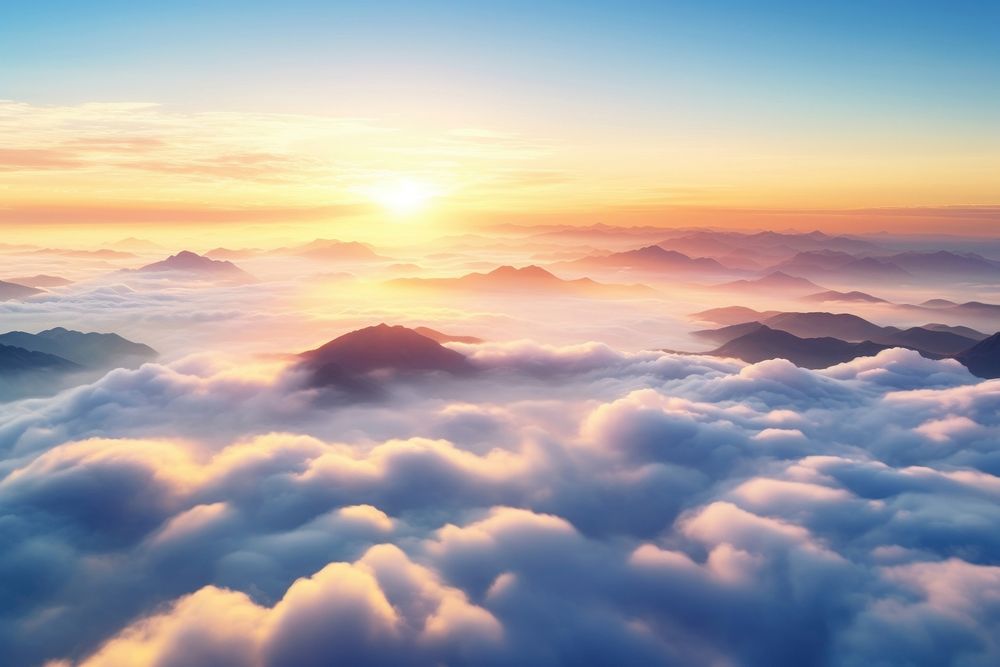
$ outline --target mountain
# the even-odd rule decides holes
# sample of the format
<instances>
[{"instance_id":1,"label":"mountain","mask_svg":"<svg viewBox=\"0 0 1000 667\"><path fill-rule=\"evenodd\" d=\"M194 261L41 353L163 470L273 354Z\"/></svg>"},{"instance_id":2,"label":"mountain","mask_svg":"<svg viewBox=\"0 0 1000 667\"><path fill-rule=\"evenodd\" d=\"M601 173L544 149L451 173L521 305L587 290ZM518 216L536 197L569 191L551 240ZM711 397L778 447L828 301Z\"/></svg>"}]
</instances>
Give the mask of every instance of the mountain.
<instances>
[{"instance_id":1,"label":"mountain","mask_svg":"<svg viewBox=\"0 0 1000 667\"><path fill-rule=\"evenodd\" d=\"M287 253L310 259L328 261L361 262L386 260L386 258L378 254L368 245L358 242L348 242L326 239L317 239L305 245L289 249L282 249Z\"/></svg>"},{"instance_id":2,"label":"mountain","mask_svg":"<svg viewBox=\"0 0 1000 667\"><path fill-rule=\"evenodd\" d=\"M884 334L898 332L895 328L888 330L853 314L820 312L785 312L766 318L762 322L770 327L791 333L800 337L830 336L850 341L874 340Z\"/></svg>"},{"instance_id":3,"label":"mountain","mask_svg":"<svg viewBox=\"0 0 1000 667\"><path fill-rule=\"evenodd\" d=\"M665 249L655 244L636 249L603 255L593 255L576 260L555 265L561 267L579 269L602 269L623 270L659 273L676 273L710 275L720 275L733 274L734 270L723 265L714 259L704 257L693 258L680 252Z\"/></svg>"},{"instance_id":4,"label":"mountain","mask_svg":"<svg viewBox=\"0 0 1000 667\"><path fill-rule=\"evenodd\" d=\"M958 303L945 299L938 298L925 301L918 305L930 308L950 308L958 306Z\"/></svg>"},{"instance_id":5,"label":"mountain","mask_svg":"<svg viewBox=\"0 0 1000 667\"><path fill-rule=\"evenodd\" d=\"M38 371L60 373L82 370L80 366L64 358L54 355L5 344L0 344L0 372L20 374Z\"/></svg>"},{"instance_id":6,"label":"mountain","mask_svg":"<svg viewBox=\"0 0 1000 667\"><path fill-rule=\"evenodd\" d=\"M978 342L979 338L972 338L949 331L934 330L923 327L912 327L880 339L882 343L915 349L922 351L945 356L951 356L963 352Z\"/></svg>"},{"instance_id":7,"label":"mountain","mask_svg":"<svg viewBox=\"0 0 1000 667\"><path fill-rule=\"evenodd\" d=\"M436 342L441 343L453 342L471 344L479 344L484 342L484 339L472 336L454 335L450 335L425 326L419 326L412 329L416 332Z\"/></svg>"},{"instance_id":8,"label":"mountain","mask_svg":"<svg viewBox=\"0 0 1000 667\"><path fill-rule=\"evenodd\" d=\"M970 372L979 377L989 379L1000 378L1000 331L973 346L967 350L954 357L968 368Z\"/></svg>"},{"instance_id":9,"label":"mountain","mask_svg":"<svg viewBox=\"0 0 1000 667\"><path fill-rule=\"evenodd\" d=\"M693 336L707 340L716 344L724 344L759 329L765 326L757 321L753 321L730 325L716 329L710 329L700 330L692 332Z\"/></svg>"},{"instance_id":10,"label":"mountain","mask_svg":"<svg viewBox=\"0 0 1000 667\"><path fill-rule=\"evenodd\" d=\"M411 329L400 326L390 326L384 323L345 334L318 348L300 354L301 364L310 374L310 383L314 386L334 386L354 391L370 390L369 376L376 372L390 372L410 375L437 372L455 375L464 375L473 371L473 367L466 357Z\"/></svg>"},{"instance_id":11,"label":"mountain","mask_svg":"<svg viewBox=\"0 0 1000 667\"><path fill-rule=\"evenodd\" d=\"M807 233L789 233L767 232L754 233L699 230L663 240L657 245L698 256L720 258L728 253L748 256L756 260L767 258L771 264L777 259L790 257L800 252L817 251L835 251L854 254L873 254L885 251L882 247L869 241L843 236L831 236L818 231Z\"/></svg>"},{"instance_id":12,"label":"mountain","mask_svg":"<svg viewBox=\"0 0 1000 667\"><path fill-rule=\"evenodd\" d=\"M710 309L691 314L690 317L696 320L706 322L712 322L723 325L731 325L752 322L758 322L769 317L780 314L780 311L759 311L743 306L729 306Z\"/></svg>"},{"instance_id":13,"label":"mountain","mask_svg":"<svg viewBox=\"0 0 1000 667\"><path fill-rule=\"evenodd\" d=\"M36 294L42 293L43 290L13 282L0 281L0 300L21 299Z\"/></svg>"},{"instance_id":14,"label":"mountain","mask_svg":"<svg viewBox=\"0 0 1000 667\"><path fill-rule=\"evenodd\" d=\"M818 369L846 362L858 357L872 356L889 347L871 342L851 343L832 337L812 338L800 338L790 333L761 326L761 327L731 341L708 353L713 356L738 358L749 363L754 363L775 358L783 358L803 368Z\"/></svg>"},{"instance_id":15,"label":"mountain","mask_svg":"<svg viewBox=\"0 0 1000 667\"><path fill-rule=\"evenodd\" d=\"M934 331L941 331L954 333L976 341L980 341L989 337L989 335L972 328L964 326L955 326L937 323L922 324L922 328Z\"/></svg>"},{"instance_id":16,"label":"mountain","mask_svg":"<svg viewBox=\"0 0 1000 667\"><path fill-rule=\"evenodd\" d=\"M898 266L916 276L928 278L946 278L968 280L980 280L992 282L1000 280L1000 262L988 259L975 253L958 253L944 250L935 252L907 252L881 258Z\"/></svg>"},{"instance_id":17,"label":"mountain","mask_svg":"<svg viewBox=\"0 0 1000 667\"><path fill-rule=\"evenodd\" d=\"M764 293L771 291L787 293L791 292L812 293L819 291L824 291L824 288L804 278L790 275L780 271L774 271L761 278L750 280L745 279L714 286L718 290L734 291L758 293Z\"/></svg>"},{"instance_id":18,"label":"mountain","mask_svg":"<svg viewBox=\"0 0 1000 667\"><path fill-rule=\"evenodd\" d=\"M524 267L502 266L487 273L472 273L456 278L401 278L388 281L388 284L396 287L465 290L472 292L524 292L547 293L587 296L602 296L613 297L640 296L655 293L652 289L643 285L628 285L600 283L587 278L568 280L561 279L543 268L533 265Z\"/></svg>"},{"instance_id":19,"label":"mountain","mask_svg":"<svg viewBox=\"0 0 1000 667\"><path fill-rule=\"evenodd\" d=\"M833 337L846 342L873 342L881 345L905 347L940 356L950 356L967 349L976 343L978 339L964 336L952 331L914 327L904 330L894 327L883 327L852 314L842 313L810 312L806 313L787 312L763 318L758 322L748 322L721 328L693 332L695 336L718 343L725 343L762 326L789 333L801 338Z\"/></svg>"},{"instance_id":20,"label":"mountain","mask_svg":"<svg viewBox=\"0 0 1000 667\"><path fill-rule=\"evenodd\" d=\"M830 290L828 291L808 295L801 298L801 300L811 302L848 302L871 303L891 303L886 300L871 295L864 292L856 291L843 292L839 291Z\"/></svg>"},{"instance_id":21,"label":"mountain","mask_svg":"<svg viewBox=\"0 0 1000 667\"><path fill-rule=\"evenodd\" d=\"M35 276L14 278L10 281L16 284L33 288L48 288L65 286L73 283L73 281L57 276L41 274Z\"/></svg>"},{"instance_id":22,"label":"mountain","mask_svg":"<svg viewBox=\"0 0 1000 667\"><path fill-rule=\"evenodd\" d=\"M58 327L34 334L18 331L0 334L0 344L60 357L69 361L80 367L90 368L133 367L154 359L158 353L148 346L130 341L114 333L85 333Z\"/></svg>"},{"instance_id":23,"label":"mountain","mask_svg":"<svg viewBox=\"0 0 1000 667\"><path fill-rule=\"evenodd\" d=\"M869 257L859 258L845 252L827 249L802 252L771 267L770 271L781 271L821 279L892 279L903 280L912 277L909 272L888 261Z\"/></svg>"},{"instance_id":24,"label":"mountain","mask_svg":"<svg viewBox=\"0 0 1000 667\"><path fill-rule=\"evenodd\" d=\"M173 272L208 277L214 277L226 279L247 280L252 278L251 276L231 262L223 260L216 260L185 250L158 262L146 265L136 270L142 273L154 273Z\"/></svg>"},{"instance_id":25,"label":"mountain","mask_svg":"<svg viewBox=\"0 0 1000 667\"><path fill-rule=\"evenodd\" d=\"M971 301L960 303L945 299L932 299L921 303L917 306L902 306L906 308L931 309L947 312L950 314L980 318L987 318L1000 317L1000 305L987 303L976 301Z\"/></svg>"}]
</instances>

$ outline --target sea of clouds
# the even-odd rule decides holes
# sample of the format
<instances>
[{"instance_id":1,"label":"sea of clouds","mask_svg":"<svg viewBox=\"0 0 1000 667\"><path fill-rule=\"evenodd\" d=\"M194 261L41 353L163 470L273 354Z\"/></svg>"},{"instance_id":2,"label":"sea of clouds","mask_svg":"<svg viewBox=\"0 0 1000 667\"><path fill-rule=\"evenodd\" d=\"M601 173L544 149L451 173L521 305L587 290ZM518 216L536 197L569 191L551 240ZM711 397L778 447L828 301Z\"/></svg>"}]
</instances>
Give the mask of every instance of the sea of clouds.
<instances>
[{"instance_id":1,"label":"sea of clouds","mask_svg":"<svg viewBox=\"0 0 1000 667\"><path fill-rule=\"evenodd\" d=\"M694 356L621 352L600 344L555 347L519 342L455 347L483 370L467 379L385 380L389 394L375 402L309 389L293 368L245 369L203 355L111 374L58 395L0 405L0 646L9 665L300 667L336 665L845 665L1000 665L1000 381L979 381L954 361L932 361L899 349L820 371L803 370L779 359L753 365Z\"/></svg>"}]
</instances>

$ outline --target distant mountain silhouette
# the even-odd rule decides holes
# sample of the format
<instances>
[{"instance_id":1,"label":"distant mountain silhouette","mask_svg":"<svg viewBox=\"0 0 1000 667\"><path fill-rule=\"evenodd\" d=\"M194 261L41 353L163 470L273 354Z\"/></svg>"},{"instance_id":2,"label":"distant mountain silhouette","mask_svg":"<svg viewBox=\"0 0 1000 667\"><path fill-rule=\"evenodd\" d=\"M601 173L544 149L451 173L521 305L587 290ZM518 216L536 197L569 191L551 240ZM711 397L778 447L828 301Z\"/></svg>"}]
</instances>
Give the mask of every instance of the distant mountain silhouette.
<instances>
[{"instance_id":1,"label":"distant mountain silhouette","mask_svg":"<svg viewBox=\"0 0 1000 667\"><path fill-rule=\"evenodd\" d=\"M473 292L524 292L547 293L587 296L640 296L654 293L653 289L643 285L627 285L600 283L587 278L568 280L561 279L543 268L533 265L524 267L502 266L487 273L473 273L455 278L401 278L388 281L388 284L400 287L467 290Z\"/></svg>"},{"instance_id":2,"label":"distant mountain silhouette","mask_svg":"<svg viewBox=\"0 0 1000 667\"><path fill-rule=\"evenodd\" d=\"M853 314L821 312L786 312L761 320L767 326L785 331L801 337L831 336L849 341L857 341L871 340L886 333L886 329ZM900 330L891 328L892 334Z\"/></svg>"},{"instance_id":3,"label":"distant mountain silhouette","mask_svg":"<svg viewBox=\"0 0 1000 667\"><path fill-rule=\"evenodd\" d=\"M333 386L353 392L367 393L373 390L372 375L379 372L409 375L437 372L455 375L464 375L473 371L473 367L466 357L411 329L400 326L390 326L384 323L345 334L318 348L299 354L303 367L309 371L311 385L316 386Z\"/></svg>"},{"instance_id":4,"label":"distant mountain silhouette","mask_svg":"<svg viewBox=\"0 0 1000 667\"><path fill-rule=\"evenodd\" d=\"M59 276L41 274L33 276L13 278L11 282L21 285L33 288L48 288L65 286L74 283L70 280Z\"/></svg>"},{"instance_id":5,"label":"distant mountain silhouette","mask_svg":"<svg viewBox=\"0 0 1000 667\"><path fill-rule=\"evenodd\" d=\"M453 335L446 334L428 327L418 326L413 329L415 332L439 343L455 342L459 343L476 344L484 343L484 339L473 336Z\"/></svg>"},{"instance_id":6,"label":"distant mountain silhouette","mask_svg":"<svg viewBox=\"0 0 1000 667\"><path fill-rule=\"evenodd\" d=\"M972 338L949 331L934 330L923 327L912 327L888 336L879 338L878 342L915 349L925 352L946 356L958 354L978 342L979 338Z\"/></svg>"},{"instance_id":7,"label":"distant mountain silhouette","mask_svg":"<svg viewBox=\"0 0 1000 667\"><path fill-rule=\"evenodd\" d=\"M287 249L290 254L317 260L355 262L379 261L387 259L378 254L368 245L358 242L348 242L326 239L317 239L302 246Z\"/></svg>"},{"instance_id":8,"label":"distant mountain silhouette","mask_svg":"<svg viewBox=\"0 0 1000 667\"><path fill-rule=\"evenodd\" d=\"M692 332L693 336L722 345L765 326L758 321L750 321L726 326L721 328L700 330Z\"/></svg>"},{"instance_id":9,"label":"distant mountain silhouette","mask_svg":"<svg viewBox=\"0 0 1000 667\"><path fill-rule=\"evenodd\" d=\"M786 293L813 293L819 291L824 291L824 288L807 279L790 275L780 271L775 271L757 279L747 280L745 279L714 286L717 289L729 291L749 292L755 294L767 293L768 291Z\"/></svg>"},{"instance_id":10,"label":"distant mountain silhouette","mask_svg":"<svg viewBox=\"0 0 1000 667\"><path fill-rule=\"evenodd\" d=\"M936 331L950 332L969 339L979 341L986 339L989 335L972 328L964 326L955 326L937 323L922 324L920 328Z\"/></svg>"},{"instance_id":11,"label":"distant mountain silhouette","mask_svg":"<svg viewBox=\"0 0 1000 667\"><path fill-rule=\"evenodd\" d=\"M85 333L57 327L34 334L18 331L0 334L0 344L61 357L80 367L101 369L117 367L134 367L151 360L157 356L157 352L147 345L132 342L114 333Z\"/></svg>"},{"instance_id":12,"label":"distant mountain silhouette","mask_svg":"<svg viewBox=\"0 0 1000 667\"><path fill-rule=\"evenodd\" d=\"M54 355L5 344L0 344L0 372L19 374L42 371L43 372L64 373L82 370L80 366L64 358Z\"/></svg>"},{"instance_id":13,"label":"distant mountain silhouette","mask_svg":"<svg viewBox=\"0 0 1000 667\"><path fill-rule=\"evenodd\" d=\"M943 310L956 314L978 317L1000 316L1000 305L986 303L975 301L960 303L944 299L931 299L920 304L919 307Z\"/></svg>"},{"instance_id":14,"label":"distant mountain silhouette","mask_svg":"<svg viewBox=\"0 0 1000 667\"><path fill-rule=\"evenodd\" d=\"M947 278L963 280L981 280L991 282L1000 280L1000 262L988 259L975 253L959 253L941 250L934 252L907 252L881 258L902 268L916 276L932 278Z\"/></svg>"},{"instance_id":15,"label":"distant mountain silhouette","mask_svg":"<svg viewBox=\"0 0 1000 667\"><path fill-rule=\"evenodd\" d=\"M13 282L0 281L0 300L21 299L36 294L42 293L43 290Z\"/></svg>"},{"instance_id":16,"label":"distant mountain silhouette","mask_svg":"<svg viewBox=\"0 0 1000 667\"><path fill-rule=\"evenodd\" d=\"M836 279L840 280L863 279L889 279L904 280L912 276L909 272L888 261L870 257L859 258L849 253L828 249L802 252L771 267L770 271L781 271L818 279Z\"/></svg>"},{"instance_id":17,"label":"distant mountain silhouette","mask_svg":"<svg viewBox=\"0 0 1000 667\"><path fill-rule=\"evenodd\" d=\"M790 333L763 326L735 339L708 353L713 356L738 358L749 363L754 363L775 358L784 358L798 366L813 369L819 369L846 362L858 357L872 356L889 347L871 342L851 343L832 337L812 338L800 338Z\"/></svg>"},{"instance_id":18,"label":"distant mountain silhouette","mask_svg":"<svg viewBox=\"0 0 1000 667\"><path fill-rule=\"evenodd\" d=\"M896 327L883 327L852 314L843 313L811 312L803 313L787 312L763 318L756 322L745 323L713 330L696 331L693 335L719 343L724 343L754 329L754 324L789 333L801 338L833 337L846 342L861 342L870 341L886 346L896 346L914 349L933 355L946 356L957 354L975 344L977 339L963 336L949 330L935 330L917 327L902 330Z\"/></svg>"},{"instance_id":19,"label":"distant mountain silhouette","mask_svg":"<svg viewBox=\"0 0 1000 667\"><path fill-rule=\"evenodd\" d=\"M871 254L885 251L882 247L868 241L842 236L831 236L818 231L807 233L791 233L763 232L755 233L711 231L702 230L688 233L661 241L659 246L698 256L720 258L728 253L748 256L756 260L767 258L771 260L790 257L800 252L819 251L836 251L855 254Z\"/></svg>"},{"instance_id":20,"label":"distant mountain silhouette","mask_svg":"<svg viewBox=\"0 0 1000 667\"><path fill-rule=\"evenodd\" d=\"M839 291L830 290L828 291L808 295L801 298L801 300L811 302L850 302L873 303L891 303L886 300L871 295L864 292L856 291L843 292Z\"/></svg>"},{"instance_id":21,"label":"distant mountain silhouette","mask_svg":"<svg viewBox=\"0 0 1000 667\"><path fill-rule=\"evenodd\" d=\"M989 379L1000 378L1000 331L983 340L967 350L954 357L968 368L970 372L979 377Z\"/></svg>"},{"instance_id":22,"label":"distant mountain silhouette","mask_svg":"<svg viewBox=\"0 0 1000 667\"><path fill-rule=\"evenodd\" d=\"M719 275L733 274L734 270L723 265L715 259L703 257L693 258L679 252L665 249L656 245L649 245L638 249L601 255L594 255L555 265L561 267L580 269L602 269L625 270L658 273L678 273L682 274Z\"/></svg>"},{"instance_id":23,"label":"distant mountain silhouette","mask_svg":"<svg viewBox=\"0 0 1000 667\"><path fill-rule=\"evenodd\" d=\"M248 280L253 279L250 275L231 262L222 260L216 260L184 250L161 261L146 265L136 270L142 273L153 273L174 272L192 275L225 279Z\"/></svg>"},{"instance_id":24,"label":"distant mountain silhouette","mask_svg":"<svg viewBox=\"0 0 1000 667\"><path fill-rule=\"evenodd\" d=\"M931 308L950 308L958 306L958 303L946 299L936 298L921 302L920 306Z\"/></svg>"},{"instance_id":25,"label":"distant mountain silhouette","mask_svg":"<svg viewBox=\"0 0 1000 667\"><path fill-rule=\"evenodd\" d=\"M759 322L769 317L780 314L780 311L759 311L743 306L729 306L710 309L691 314L690 317L696 320L724 325L731 325L752 322Z\"/></svg>"}]
</instances>

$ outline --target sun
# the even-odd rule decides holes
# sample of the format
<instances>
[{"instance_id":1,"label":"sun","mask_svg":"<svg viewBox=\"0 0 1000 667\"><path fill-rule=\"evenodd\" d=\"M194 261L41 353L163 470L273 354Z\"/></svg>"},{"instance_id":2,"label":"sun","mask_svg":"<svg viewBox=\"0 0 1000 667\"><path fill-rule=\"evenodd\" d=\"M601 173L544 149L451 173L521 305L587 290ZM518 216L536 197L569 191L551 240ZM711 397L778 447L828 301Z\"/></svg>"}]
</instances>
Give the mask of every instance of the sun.
<instances>
[{"instance_id":1,"label":"sun","mask_svg":"<svg viewBox=\"0 0 1000 667\"><path fill-rule=\"evenodd\" d=\"M407 179L401 179L396 181L379 184L368 189L367 193L369 198L390 213L396 216L411 216L424 211L439 193L437 189L429 184Z\"/></svg>"}]
</instances>

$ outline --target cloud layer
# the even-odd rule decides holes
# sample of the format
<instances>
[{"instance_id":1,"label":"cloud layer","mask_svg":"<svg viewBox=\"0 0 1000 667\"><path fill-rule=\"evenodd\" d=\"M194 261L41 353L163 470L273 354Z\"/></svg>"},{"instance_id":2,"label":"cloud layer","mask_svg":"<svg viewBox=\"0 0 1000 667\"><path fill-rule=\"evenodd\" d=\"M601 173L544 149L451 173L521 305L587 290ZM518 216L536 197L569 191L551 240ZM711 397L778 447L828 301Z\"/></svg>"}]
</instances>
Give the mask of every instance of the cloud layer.
<instances>
[{"instance_id":1,"label":"cloud layer","mask_svg":"<svg viewBox=\"0 0 1000 667\"><path fill-rule=\"evenodd\" d=\"M432 385L398 384L384 402L331 405L286 374L254 375L197 360L112 373L91 386L0 408L0 641L11 664L156 665L737 665L993 665L1000 659L995 630L1000 622L1000 453L1000 382L978 382L960 366L897 349L822 371L806 371L779 360L754 364L652 353L626 354L597 344L563 348L517 343L463 348L484 371L476 378Z\"/></svg>"}]
</instances>

